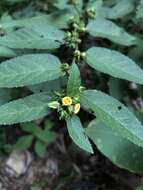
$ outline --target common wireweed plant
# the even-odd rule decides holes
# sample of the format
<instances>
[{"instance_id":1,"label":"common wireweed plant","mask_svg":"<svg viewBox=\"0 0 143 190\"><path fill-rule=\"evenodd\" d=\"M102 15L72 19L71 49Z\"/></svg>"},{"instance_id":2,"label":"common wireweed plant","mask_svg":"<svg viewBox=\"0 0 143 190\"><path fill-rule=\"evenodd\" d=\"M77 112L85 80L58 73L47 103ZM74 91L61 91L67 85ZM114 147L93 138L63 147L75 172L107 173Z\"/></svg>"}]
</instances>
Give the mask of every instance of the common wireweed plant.
<instances>
[{"instance_id":1,"label":"common wireweed plant","mask_svg":"<svg viewBox=\"0 0 143 190\"><path fill-rule=\"evenodd\" d=\"M89 138L96 144L99 150L119 166L137 172L143 172L143 127L140 122L131 111L116 99L98 90L91 90L81 85L80 69L85 63L97 71L95 74L102 72L116 78L124 79L143 85L143 70L131 59L117 50L124 46L126 50L131 46L141 46L141 39L137 36L132 35L115 23L116 19L119 20L124 17L128 20L126 16L136 10L136 16L134 16L134 24L139 19L143 17L143 1L129 0L113 0L110 8L107 1L97 0L88 0L84 2L81 0L59 0L50 2L51 8L55 10L48 14L39 14L35 16L27 18L15 19L6 14L2 15L0 28L1 32L0 43L0 56L8 59L0 63L0 85L2 93L0 111L0 125L7 125L35 120L51 114L53 109L56 109L59 118L66 121L68 133L76 145L88 152L93 153L93 149ZM85 128L83 128L80 119L77 115L81 108L97 117ZM112 50L103 45L99 46L95 41L103 38L112 43ZM90 37L98 46L84 47L85 39ZM10 94L16 87L23 98L13 99ZM69 50L71 56L68 62L63 60L67 57ZM60 54L62 48L67 51L62 51L62 61ZM7 0L12 3L18 2ZM27 95L23 97L23 92Z\"/></svg>"}]
</instances>

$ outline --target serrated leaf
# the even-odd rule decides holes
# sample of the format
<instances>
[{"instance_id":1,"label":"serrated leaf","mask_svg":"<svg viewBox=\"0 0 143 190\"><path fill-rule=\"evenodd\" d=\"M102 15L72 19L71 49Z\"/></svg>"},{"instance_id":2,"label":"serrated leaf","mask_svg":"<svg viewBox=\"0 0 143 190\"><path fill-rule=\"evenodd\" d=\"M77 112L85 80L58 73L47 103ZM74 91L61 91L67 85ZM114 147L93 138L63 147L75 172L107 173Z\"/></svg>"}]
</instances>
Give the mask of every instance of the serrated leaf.
<instances>
[{"instance_id":1,"label":"serrated leaf","mask_svg":"<svg viewBox=\"0 0 143 190\"><path fill-rule=\"evenodd\" d=\"M85 133L85 132L84 128L83 128L79 118L77 116L73 116L73 117L67 119L67 126L69 134L72 139L74 143L82 149L90 153L93 153L93 150L89 140Z\"/></svg>"},{"instance_id":2,"label":"serrated leaf","mask_svg":"<svg viewBox=\"0 0 143 190\"><path fill-rule=\"evenodd\" d=\"M33 140L33 136L31 135L25 135L27 136L23 136L18 139L15 145L15 149L19 151L23 151L28 149L28 147L29 149L32 144Z\"/></svg>"},{"instance_id":3,"label":"serrated leaf","mask_svg":"<svg viewBox=\"0 0 143 190\"><path fill-rule=\"evenodd\" d=\"M36 53L38 54L31 54L17 57L1 63L0 66L0 87L18 87L23 86L36 84L47 81L52 80L59 78L62 74L61 68L61 64L60 60L56 57L52 55L48 54L40 54Z\"/></svg>"},{"instance_id":4,"label":"serrated leaf","mask_svg":"<svg viewBox=\"0 0 143 190\"><path fill-rule=\"evenodd\" d=\"M123 137L138 145L143 147L143 127L140 122L131 111L130 111L122 104L117 100L109 96L102 92L95 90L87 90L82 93L81 96L80 101L81 99L81 105L86 109L93 112L94 115L98 118L104 123L110 127L116 132L120 134Z\"/></svg>"},{"instance_id":5,"label":"serrated leaf","mask_svg":"<svg viewBox=\"0 0 143 190\"><path fill-rule=\"evenodd\" d=\"M34 149L37 155L41 157L43 157L45 155L46 151L46 147L44 143L38 140L37 140L35 144Z\"/></svg>"},{"instance_id":6,"label":"serrated leaf","mask_svg":"<svg viewBox=\"0 0 143 190\"><path fill-rule=\"evenodd\" d=\"M124 138L117 133L115 133L112 129L100 122L96 119L91 122L87 128L86 133L93 141L96 145L99 150L106 156L115 164L119 167L126 169L132 172L134 172L143 173L143 159L142 161L143 153L143 149L140 147L134 144L128 140Z\"/></svg>"},{"instance_id":7,"label":"serrated leaf","mask_svg":"<svg viewBox=\"0 0 143 190\"><path fill-rule=\"evenodd\" d=\"M38 119L43 117L49 113L50 111L47 105L50 100L50 98L47 93L39 93L37 94L36 94L28 96L27 97L12 101L1 106L0 107L0 123L1 125L18 123L30 121Z\"/></svg>"},{"instance_id":8,"label":"serrated leaf","mask_svg":"<svg viewBox=\"0 0 143 190\"><path fill-rule=\"evenodd\" d=\"M80 72L76 64L74 63L73 63L70 70L70 73L67 85L67 95L73 97L79 94L79 88L81 84L80 73Z\"/></svg>"},{"instance_id":9,"label":"serrated leaf","mask_svg":"<svg viewBox=\"0 0 143 190\"><path fill-rule=\"evenodd\" d=\"M135 62L128 57L116 51L105 48L95 47L94 47L87 50L86 61L90 66L99 71L110 75L114 77L128 80L139 84L143 84L143 71L140 67L135 64Z\"/></svg>"},{"instance_id":10,"label":"serrated leaf","mask_svg":"<svg viewBox=\"0 0 143 190\"><path fill-rule=\"evenodd\" d=\"M56 28L49 25L44 24L40 23L37 25L32 25L28 27L24 28L11 32L6 35L2 37L0 37L0 45L6 46L10 48L21 49L46 49L50 50L55 49L59 47L63 44L65 35L64 36L64 32Z\"/></svg>"},{"instance_id":11,"label":"serrated leaf","mask_svg":"<svg viewBox=\"0 0 143 190\"><path fill-rule=\"evenodd\" d=\"M96 20L92 21L91 20L87 26L87 32L91 35L95 37L107 38L107 39L112 41L113 42L117 43L121 45L130 46L136 44L136 38L133 36L129 34L122 28L113 23L113 22L103 18L97 18Z\"/></svg>"}]
</instances>

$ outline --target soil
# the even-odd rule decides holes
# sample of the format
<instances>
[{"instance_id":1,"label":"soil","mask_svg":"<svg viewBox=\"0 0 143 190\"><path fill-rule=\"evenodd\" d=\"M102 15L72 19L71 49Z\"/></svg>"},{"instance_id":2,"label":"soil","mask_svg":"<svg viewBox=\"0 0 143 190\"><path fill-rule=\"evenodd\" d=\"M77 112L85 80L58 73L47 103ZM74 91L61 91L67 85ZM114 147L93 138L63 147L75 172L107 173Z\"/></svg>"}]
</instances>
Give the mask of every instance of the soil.
<instances>
[{"instance_id":1,"label":"soil","mask_svg":"<svg viewBox=\"0 0 143 190\"><path fill-rule=\"evenodd\" d=\"M33 160L25 174L17 178L8 174L5 170L6 165L5 164L8 157L1 158L0 177L0 190L31 190L34 184L38 185L44 190L135 190L137 186L141 183L142 177L141 175L136 175L122 169L119 169L106 158L94 147L95 151L94 155L90 155L85 153L80 150L74 145L68 142L68 146L65 144L66 140L62 134L55 143L48 147L46 156L43 158L39 158L32 154ZM37 188L33 190L38 190Z\"/></svg>"}]
</instances>

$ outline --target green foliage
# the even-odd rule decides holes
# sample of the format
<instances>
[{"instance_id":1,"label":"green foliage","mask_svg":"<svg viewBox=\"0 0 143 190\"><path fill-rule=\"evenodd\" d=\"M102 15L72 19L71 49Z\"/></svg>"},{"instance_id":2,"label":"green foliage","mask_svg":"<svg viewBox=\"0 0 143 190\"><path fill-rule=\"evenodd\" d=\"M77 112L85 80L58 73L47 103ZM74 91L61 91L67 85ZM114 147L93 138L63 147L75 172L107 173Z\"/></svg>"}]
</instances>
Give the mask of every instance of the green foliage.
<instances>
[{"instance_id":1,"label":"green foliage","mask_svg":"<svg viewBox=\"0 0 143 190\"><path fill-rule=\"evenodd\" d=\"M30 190L42 190L42 188L38 185L33 185Z\"/></svg>"},{"instance_id":2,"label":"green foliage","mask_svg":"<svg viewBox=\"0 0 143 190\"><path fill-rule=\"evenodd\" d=\"M39 23L38 25L34 25L27 27L21 29L21 28L8 34L7 35L0 38L0 45L6 46L10 48L19 49L47 49L49 50L58 48L63 42L64 36L64 32L61 31L56 28L45 24L41 24Z\"/></svg>"},{"instance_id":3,"label":"green foliage","mask_svg":"<svg viewBox=\"0 0 143 190\"><path fill-rule=\"evenodd\" d=\"M27 150L32 144L33 138L33 136L31 135L27 135L25 136L21 136L23 137L19 138L15 146L16 150L21 151Z\"/></svg>"},{"instance_id":4,"label":"green foliage","mask_svg":"<svg viewBox=\"0 0 143 190\"><path fill-rule=\"evenodd\" d=\"M0 46L0 57L7 57L5 58L11 57L15 57L17 55L16 51L4 46Z\"/></svg>"},{"instance_id":5,"label":"green foliage","mask_svg":"<svg viewBox=\"0 0 143 190\"><path fill-rule=\"evenodd\" d=\"M92 21L91 20L87 26L87 30L89 34L95 37L100 37L105 38L121 45L130 46L135 44L135 37L129 34L122 28L113 23L113 22L106 19L100 18L95 19L97 20ZM108 31L107 29L108 27Z\"/></svg>"},{"instance_id":6,"label":"green foliage","mask_svg":"<svg viewBox=\"0 0 143 190\"><path fill-rule=\"evenodd\" d=\"M44 143L38 140L37 140L35 144L34 149L36 154L41 157L45 155L46 151L46 147Z\"/></svg>"},{"instance_id":7,"label":"green foliage","mask_svg":"<svg viewBox=\"0 0 143 190\"><path fill-rule=\"evenodd\" d=\"M143 70L138 67L131 59L124 55L116 51L105 48L95 47L88 49L86 59L87 63L92 67L102 72L110 75L114 77L124 79L135 82L141 84L143 84Z\"/></svg>"},{"instance_id":8,"label":"green foliage","mask_svg":"<svg viewBox=\"0 0 143 190\"><path fill-rule=\"evenodd\" d=\"M120 134L124 137L128 139L132 142L138 145L143 147L143 133L142 126L141 124L133 114L133 113L129 111L126 107L117 100L99 91L93 90L88 90L81 94L81 103L85 109L86 109L90 111L95 115L102 121L114 130Z\"/></svg>"},{"instance_id":9,"label":"green foliage","mask_svg":"<svg viewBox=\"0 0 143 190\"><path fill-rule=\"evenodd\" d=\"M72 97L73 97L79 94L79 89L81 84L80 73L80 72L76 64L74 63L73 63L70 70L69 79L67 85L67 95L71 96Z\"/></svg>"},{"instance_id":10,"label":"green foliage","mask_svg":"<svg viewBox=\"0 0 143 190\"><path fill-rule=\"evenodd\" d=\"M101 152L110 159L117 165L122 168L125 168L129 170L130 171L135 172L142 173L143 169L142 160L143 153L143 149L140 147L134 144L130 141L126 139L121 136L116 132L111 130L110 128L106 126L102 123L96 120L93 120L89 125L86 131L87 135L91 138Z\"/></svg>"},{"instance_id":11,"label":"green foliage","mask_svg":"<svg viewBox=\"0 0 143 190\"><path fill-rule=\"evenodd\" d=\"M52 55L48 54L32 54L28 55L25 55L17 57L1 63L0 68L0 87L15 87L31 85L36 84L47 81L56 79L62 76L61 63L58 58Z\"/></svg>"},{"instance_id":12,"label":"green foliage","mask_svg":"<svg viewBox=\"0 0 143 190\"><path fill-rule=\"evenodd\" d=\"M30 121L36 119L38 119L48 114L50 111L47 105L50 100L50 98L47 93L39 93L37 94L31 95L24 98L18 99L2 105L1 107L0 105L0 124L12 124L22 122Z\"/></svg>"},{"instance_id":13,"label":"green foliage","mask_svg":"<svg viewBox=\"0 0 143 190\"><path fill-rule=\"evenodd\" d=\"M77 116L73 116L72 118L67 119L67 125L68 131L70 136L74 142L76 144L81 148L87 151L88 152L93 153L93 150L91 145L89 141L81 124L80 120Z\"/></svg>"},{"instance_id":14,"label":"green foliage","mask_svg":"<svg viewBox=\"0 0 143 190\"><path fill-rule=\"evenodd\" d=\"M23 151L29 149L33 144L34 142L34 148L35 152L38 156L42 157L46 154L46 150L47 146L48 145L55 140L57 135L54 132L50 131L50 130L53 125L48 120L44 127L44 129L42 129L38 126L32 122L26 123L21 124L21 130L27 133L27 135L19 137L15 145L15 149L19 151Z\"/></svg>"},{"instance_id":15,"label":"green foliage","mask_svg":"<svg viewBox=\"0 0 143 190\"><path fill-rule=\"evenodd\" d=\"M44 122L45 116L52 113L52 109L56 109L59 119L64 119L67 124L67 129L71 138L76 145L90 153L94 152L88 137L97 145L98 149L118 166L136 172L143 172L142 164L143 130L143 126L133 113L124 105L112 97L107 95L108 93L122 101L127 105L131 104L132 94L136 93L143 97L141 90L137 93L138 85L143 85L143 72L142 67L137 66L142 64L142 60L143 42L141 33L142 29L141 19L142 17L142 0L138 1L132 0L111 1L93 0L81 1L83 0L65 0L47 1L48 5L48 9L44 7L37 8L38 2L31 4L31 11L26 11L30 9L23 9L21 13L17 12L12 8L11 4L16 3L15 5L21 8L27 6L20 0L7 0L7 2L2 2L0 9L1 13L0 26L0 97L0 124L12 124L25 122L40 119ZM19 138L15 146L19 150L25 150L33 147L37 155L42 156L46 153L46 146L56 138L55 132L50 131L51 124L47 123L43 128L31 123L25 125L21 125L24 135ZM97 117L86 129L82 125L80 119L77 115L81 108ZM4 12L5 7L11 7L9 14ZM84 116L83 121L87 122L88 117ZM139 107L139 113L142 114L142 108ZM85 90L91 88L99 90ZM80 85L85 83L85 88ZM88 65L97 71L92 70ZM103 123L98 123L98 119ZM135 104L137 108L139 104ZM126 82L121 79L127 80Z\"/></svg>"},{"instance_id":16,"label":"green foliage","mask_svg":"<svg viewBox=\"0 0 143 190\"><path fill-rule=\"evenodd\" d=\"M117 1L117 4L116 4L111 8L104 7L103 9L105 12L106 18L112 19L116 19L121 18L133 12L135 8L135 5L134 0L120 0L122 1Z\"/></svg>"},{"instance_id":17,"label":"green foliage","mask_svg":"<svg viewBox=\"0 0 143 190\"><path fill-rule=\"evenodd\" d=\"M137 8L136 15L137 18L143 18L143 0L140 0L140 2Z\"/></svg>"}]
</instances>

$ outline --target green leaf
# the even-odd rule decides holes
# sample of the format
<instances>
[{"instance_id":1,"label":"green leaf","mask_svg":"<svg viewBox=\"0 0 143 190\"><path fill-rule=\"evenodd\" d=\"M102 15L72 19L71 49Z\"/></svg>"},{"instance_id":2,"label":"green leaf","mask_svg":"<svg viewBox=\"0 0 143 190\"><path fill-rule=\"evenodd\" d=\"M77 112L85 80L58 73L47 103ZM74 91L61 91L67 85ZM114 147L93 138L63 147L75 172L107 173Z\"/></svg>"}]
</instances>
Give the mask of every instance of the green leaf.
<instances>
[{"instance_id":1,"label":"green leaf","mask_svg":"<svg viewBox=\"0 0 143 190\"><path fill-rule=\"evenodd\" d=\"M42 130L37 133L35 133L35 135L38 139L44 143L48 144L52 142L56 139L56 133L50 131L44 130Z\"/></svg>"},{"instance_id":2,"label":"green leaf","mask_svg":"<svg viewBox=\"0 0 143 190\"><path fill-rule=\"evenodd\" d=\"M15 57L17 55L16 51L4 46L0 46L0 57Z\"/></svg>"},{"instance_id":3,"label":"green leaf","mask_svg":"<svg viewBox=\"0 0 143 190\"><path fill-rule=\"evenodd\" d=\"M48 94L51 94L55 91L60 91L64 88L67 83L67 77L65 76L66 77L61 77L55 80L53 80L49 81L34 85L28 86L29 90L33 92L34 93L43 92L45 91L50 93Z\"/></svg>"},{"instance_id":4,"label":"green leaf","mask_svg":"<svg viewBox=\"0 0 143 190\"><path fill-rule=\"evenodd\" d=\"M38 128L34 122L25 122L27 123L22 123L20 126L23 131L28 133L32 133L32 135L35 131L36 129L37 131L37 127Z\"/></svg>"},{"instance_id":5,"label":"green leaf","mask_svg":"<svg viewBox=\"0 0 143 190\"><path fill-rule=\"evenodd\" d=\"M130 46L136 44L136 38L133 36L129 34L122 28L118 26L111 21L107 20L103 18L97 18L96 20L92 21L91 20L87 26L87 32L91 35L95 37L107 38L107 39L112 41L113 42L117 43L121 45Z\"/></svg>"},{"instance_id":6,"label":"green leaf","mask_svg":"<svg viewBox=\"0 0 143 190\"><path fill-rule=\"evenodd\" d=\"M117 3L117 4L111 8L105 7L104 7L102 11L106 12L104 13L106 16L106 18L112 19L116 19L121 18L129 14L134 10L135 6L134 1L132 0L122 0L118 2Z\"/></svg>"},{"instance_id":7,"label":"green leaf","mask_svg":"<svg viewBox=\"0 0 143 190\"><path fill-rule=\"evenodd\" d=\"M64 32L56 28L49 25L43 24L42 23L40 24L41 23L34 25L11 32L6 35L2 37L0 37L0 45L6 46L10 48L21 49L46 49L50 50L58 48L64 41Z\"/></svg>"},{"instance_id":8,"label":"green leaf","mask_svg":"<svg viewBox=\"0 0 143 190\"><path fill-rule=\"evenodd\" d=\"M2 27L4 30L8 30L13 28L26 27L31 27L31 25L35 25L39 26L41 23L45 25L49 24L50 25L60 28L67 28L70 17L74 15L73 9L71 9L67 8L69 9L64 9L57 11L56 11L52 13L47 15L43 14L41 15L35 16L28 18L23 18L15 20L10 21L6 21L2 23Z\"/></svg>"},{"instance_id":9,"label":"green leaf","mask_svg":"<svg viewBox=\"0 0 143 190\"><path fill-rule=\"evenodd\" d=\"M8 12L6 12L2 14L0 18L0 24L2 24L6 22L11 22L13 20L11 15L8 14Z\"/></svg>"},{"instance_id":10,"label":"green leaf","mask_svg":"<svg viewBox=\"0 0 143 190\"><path fill-rule=\"evenodd\" d=\"M17 28L26 27L36 24L35 25L37 24L38 25L42 23L46 25L50 23L49 22L48 19L49 15L45 15L43 14L41 15L35 16L27 18L22 18L15 20L7 20L6 22L6 20L1 23L3 29L6 30Z\"/></svg>"},{"instance_id":11,"label":"green leaf","mask_svg":"<svg viewBox=\"0 0 143 190\"><path fill-rule=\"evenodd\" d=\"M73 117L67 119L67 126L69 134L72 139L74 143L82 149L88 152L93 153L93 150L89 140L85 133L85 132L84 128L83 128L79 118L77 116L73 116Z\"/></svg>"},{"instance_id":12,"label":"green leaf","mask_svg":"<svg viewBox=\"0 0 143 190\"><path fill-rule=\"evenodd\" d=\"M33 140L33 136L31 135L25 135L27 136L23 136L18 139L15 145L15 149L19 151L23 151L26 150L31 147Z\"/></svg>"},{"instance_id":13,"label":"green leaf","mask_svg":"<svg viewBox=\"0 0 143 190\"><path fill-rule=\"evenodd\" d=\"M49 131L53 126L54 124L51 120L47 119L44 124L44 129L45 131Z\"/></svg>"},{"instance_id":14,"label":"green leaf","mask_svg":"<svg viewBox=\"0 0 143 190\"><path fill-rule=\"evenodd\" d=\"M39 185L35 184L37 185L33 185L30 190L42 190L42 189Z\"/></svg>"},{"instance_id":15,"label":"green leaf","mask_svg":"<svg viewBox=\"0 0 143 190\"><path fill-rule=\"evenodd\" d=\"M40 141L37 140L35 144L34 149L37 155L41 157L43 157L46 153L46 147L44 143Z\"/></svg>"},{"instance_id":16,"label":"green leaf","mask_svg":"<svg viewBox=\"0 0 143 190\"><path fill-rule=\"evenodd\" d=\"M111 76L132 81L139 84L143 84L143 71L140 67L135 64L135 62L128 57L116 51L107 49L107 48L106 48L95 47L91 48L87 51L86 60L89 65L95 69L104 73L111 75Z\"/></svg>"},{"instance_id":17,"label":"green leaf","mask_svg":"<svg viewBox=\"0 0 143 190\"><path fill-rule=\"evenodd\" d=\"M142 160L143 154L143 149L140 147L134 144L128 140L122 137L117 133L116 133L110 128L106 126L102 123L98 121L97 120L93 120L89 125L86 131L86 133L93 141L96 145L99 150L106 156L115 164L119 167L126 169L130 170L129 171L142 173L143 171L143 158Z\"/></svg>"},{"instance_id":18,"label":"green leaf","mask_svg":"<svg viewBox=\"0 0 143 190\"><path fill-rule=\"evenodd\" d=\"M61 67L61 63L58 58L52 55L48 54L40 54L36 53L38 54L32 54L20 56L1 63L0 66L0 87L18 87L23 86L36 84L47 81L52 80L59 78L62 74Z\"/></svg>"},{"instance_id":19,"label":"green leaf","mask_svg":"<svg viewBox=\"0 0 143 190\"><path fill-rule=\"evenodd\" d=\"M75 14L74 10L70 8L66 8L66 10L64 7L64 9L57 11L54 12L54 13L47 15L48 17L47 19L49 24L53 26L55 26L59 28L68 28L69 24L70 17L71 19Z\"/></svg>"},{"instance_id":20,"label":"green leaf","mask_svg":"<svg viewBox=\"0 0 143 190\"><path fill-rule=\"evenodd\" d=\"M143 0L140 0L140 2L137 8L136 15L137 18L143 18Z\"/></svg>"},{"instance_id":21,"label":"green leaf","mask_svg":"<svg viewBox=\"0 0 143 190\"><path fill-rule=\"evenodd\" d=\"M63 9L69 7L67 6L71 6L68 4L68 0L55 0L57 1L53 2L54 6L59 9Z\"/></svg>"},{"instance_id":22,"label":"green leaf","mask_svg":"<svg viewBox=\"0 0 143 190\"><path fill-rule=\"evenodd\" d=\"M107 95L102 92L94 90L86 90L88 91L84 91L81 95L81 105L86 109L93 112L93 114L97 116L101 121L111 127L112 129L125 138L138 145L143 147L143 127L139 121L132 112L131 112L122 104L117 100Z\"/></svg>"},{"instance_id":23,"label":"green leaf","mask_svg":"<svg viewBox=\"0 0 143 190\"><path fill-rule=\"evenodd\" d=\"M72 97L73 97L79 94L79 89L81 84L80 73L80 72L76 64L74 63L73 63L70 70L70 73L67 86L67 95L71 96Z\"/></svg>"},{"instance_id":24,"label":"green leaf","mask_svg":"<svg viewBox=\"0 0 143 190\"><path fill-rule=\"evenodd\" d=\"M43 117L48 114L50 110L49 109L47 105L51 98L49 97L47 93L39 93L37 94L31 95L24 98L12 101L1 106L0 107L0 124L12 124L21 122L25 122L34 120Z\"/></svg>"}]
</instances>

